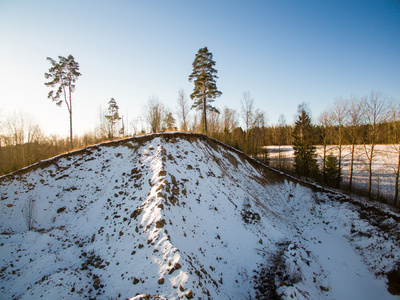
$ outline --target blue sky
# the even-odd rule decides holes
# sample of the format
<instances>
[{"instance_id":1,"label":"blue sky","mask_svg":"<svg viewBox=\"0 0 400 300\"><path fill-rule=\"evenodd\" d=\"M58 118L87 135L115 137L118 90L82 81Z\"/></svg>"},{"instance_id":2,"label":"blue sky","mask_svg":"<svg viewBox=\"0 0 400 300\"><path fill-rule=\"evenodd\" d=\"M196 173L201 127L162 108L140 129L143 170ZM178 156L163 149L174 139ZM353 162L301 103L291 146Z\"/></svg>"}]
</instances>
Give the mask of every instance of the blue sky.
<instances>
[{"instance_id":1,"label":"blue sky","mask_svg":"<svg viewBox=\"0 0 400 300\"><path fill-rule=\"evenodd\" d=\"M105 110L111 97L115 98L123 115L131 121L141 115L143 106L153 95L171 109L175 111L178 89L183 88L188 98L194 86L188 80L194 57L199 48L206 46L213 53L218 73L217 87L223 94L214 104L221 109L225 106L239 110L243 91L250 91L256 107L266 112L270 124L276 123L280 114L285 115L288 123L292 122L299 103L308 102L314 117L330 106L337 97L346 98L353 94L363 96L377 90L400 101L400 1L161 1L90 1L0 0L0 116L2 120L15 111L23 110L34 116L46 134L69 135L68 113L65 107L59 108L47 98L48 88L44 86L44 74L50 66L46 58L72 54L79 63L82 75L77 82L74 98L74 131L79 135L96 127L100 105Z\"/></svg>"}]
</instances>

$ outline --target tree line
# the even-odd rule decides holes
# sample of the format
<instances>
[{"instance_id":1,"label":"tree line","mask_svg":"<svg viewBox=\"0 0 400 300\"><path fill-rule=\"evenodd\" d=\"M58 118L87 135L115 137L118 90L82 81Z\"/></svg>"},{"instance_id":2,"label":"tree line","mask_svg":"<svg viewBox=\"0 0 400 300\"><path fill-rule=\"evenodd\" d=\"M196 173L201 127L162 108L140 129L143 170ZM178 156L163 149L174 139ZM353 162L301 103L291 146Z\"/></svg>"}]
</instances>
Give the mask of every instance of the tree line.
<instances>
[{"instance_id":1,"label":"tree line","mask_svg":"<svg viewBox=\"0 0 400 300\"><path fill-rule=\"evenodd\" d=\"M397 205L400 164L399 130L400 107L398 101L387 97L378 92L373 92L368 96L358 97L352 96L348 99L338 98L312 122L310 107L305 103L300 103L294 123L288 124L284 115L279 115L278 124L268 125L267 113L255 107L254 100L249 91L243 92L241 100L241 110L237 111L228 107L219 110L211 104L223 93L216 87L217 72L212 53L205 47L198 50L192 65L194 69L187 79L194 84L190 104L183 88L178 91L176 106L174 110L166 106L156 97L151 97L143 107L142 118L130 124L124 124L124 119L119 113L119 108L116 100L112 97L108 103L108 111L99 111L99 123L92 132L80 136L73 136L73 96L76 81L81 75L78 64L72 55L65 57L59 56L57 61L51 58L47 58L51 65L49 71L45 73L45 85L52 88L47 97L60 106L64 103L69 114L70 134L68 139L55 136L46 137L30 116L25 114L14 114L1 123L0 148L0 174L5 174L66 151L113 139L127 137L127 126L131 126L130 132L137 134L149 132L176 131L202 132L269 164L268 152L265 146L272 145L278 146L278 163L273 165L279 169L290 171L281 158L280 148L284 145L293 145L295 151L294 172L297 176L315 179L337 187L345 185L352 190L354 155L355 145L363 145L368 159L368 195L371 195L371 186L373 174L372 165L376 156L375 149L377 144L392 144L399 155L396 177L396 188L394 204ZM349 182L344 184L342 180L342 150L344 145L351 145L351 161ZM324 148L321 166L317 164L316 153L316 145L320 145ZM338 155L328 154L327 145L337 145Z\"/></svg>"},{"instance_id":2,"label":"tree line","mask_svg":"<svg viewBox=\"0 0 400 300\"><path fill-rule=\"evenodd\" d=\"M400 107L398 101L389 98L378 92L372 92L369 96L358 98L353 96L349 99L336 99L331 107L321 113L318 118L316 124L312 124L307 106L303 104L299 106L298 115L292 131L292 142L295 152L295 171L298 176L310 177L337 188L345 187L351 191L354 187L353 183L355 159L355 150L357 145L362 145L364 154L367 158L368 181L367 194L371 198L374 172L373 167L377 157L376 146L380 144L390 144L393 152L397 153L397 166L395 172L395 194L392 202L395 207L398 203L400 170L400 147L399 143ZM350 147L349 182L342 182L343 154L344 146ZM317 165L316 145L320 145L323 150L321 167ZM327 153L328 145L335 145L338 154Z\"/></svg>"}]
</instances>

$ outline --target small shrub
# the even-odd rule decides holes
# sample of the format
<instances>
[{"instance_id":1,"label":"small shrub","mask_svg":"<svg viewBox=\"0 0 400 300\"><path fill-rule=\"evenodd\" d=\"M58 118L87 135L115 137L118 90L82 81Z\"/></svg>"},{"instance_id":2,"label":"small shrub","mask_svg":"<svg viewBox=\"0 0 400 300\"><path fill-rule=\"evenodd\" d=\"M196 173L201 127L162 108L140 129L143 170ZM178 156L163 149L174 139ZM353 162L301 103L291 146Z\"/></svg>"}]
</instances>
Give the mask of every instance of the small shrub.
<instances>
[{"instance_id":1,"label":"small shrub","mask_svg":"<svg viewBox=\"0 0 400 300\"><path fill-rule=\"evenodd\" d=\"M253 212L248 209L243 209L241 213L242 218L245 223L248 224L254 224L260 221L260 219L261 219L259 214L255 212Z\"/></svg>"},{"instance_id":2,"label":"small shrub","mask_svg":"<svg viewBox=\"0 0 400 300\"><path fill-rule=\"evenodd\" d=\"M33 227L36 222L36 218L37 210L35 200L31 198L28 198L26 201L24 208L22 210L25 222L28 228L28 230L31 230L35 227Z\"/></svg>"}]
</instances>

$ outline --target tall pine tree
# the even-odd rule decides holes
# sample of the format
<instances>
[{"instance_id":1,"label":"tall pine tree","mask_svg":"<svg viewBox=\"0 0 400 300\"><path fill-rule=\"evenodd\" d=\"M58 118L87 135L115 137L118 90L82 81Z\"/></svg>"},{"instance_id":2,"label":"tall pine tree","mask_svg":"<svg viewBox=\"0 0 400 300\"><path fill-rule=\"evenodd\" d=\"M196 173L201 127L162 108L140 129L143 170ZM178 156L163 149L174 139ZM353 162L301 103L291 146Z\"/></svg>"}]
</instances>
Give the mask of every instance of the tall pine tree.
<instances>
[{"instance_id":1,"label":"tall pine tree","mask_svg":"<svg viewBox=\"0 0 400 300\"><path fill-rule=\"evenodd\" d=\"M189 82L194 81L194 88L193 92L190 96L194 103L192 107L197 109L202 110L202 131L207 134L207 110L218 112L219 113L217 109L210 104L216 100L214 99L218 97L222 94L217 88L216 83L217 75L216 77L217 71L214 67L216 63L213 61L213 57L212 53L208 51L207 47L199 49L199 50L192 65L193 67L193 72L189 76Z\"/></svg>"},{"instance_id":2,"label":"tall pine tree","mask_svg":"<svg viewBox=\"0 0 400 300\"><path fill-rule=\"evenodd\" d=\"M105 117L109 123L109 132L108 134L110 139L112 140L114 137L115 129L115 125L117 121L121 120L121 118L119 115L119 108L114 98L110 98L112 99L108 102L109 106L108 108L109 114L105 116Z\"/></svg>"},{"instance_id":3,"label":"tall pine tree","mask_svg":"<svg viewBox=\"0 0 400 300\"><path fill-rule=\"evenodd\" d=\"M50 68L48 73L45 73L45 78L51 80L44 85L54 88L48 94L48 98L55 102L57 106L61 106L63 102L66 104L68 110L70 123L70 144L71 150L73 147L73 140L72 117L73 110L72 103L72 94L75 90L75 83L79 76L81 76L81 73L79 73L79 63L75 61L74 57L70 54L67 58L62 56L58 56L59 60L58 62L51 58L47 56L47 60L51 63L52 67Z\"/></svg>"},{"instance_id":4,"label":"tall pine tree","mask_svg":"<svg viewBox=\"0 0 400 300\"><path fill-rule=\"evenodd\" d=\"M316 148L314 144L313 133L313 128L311 123L311 119L307 110L307 106L304 102L303 104L299 105L298 112L298 116L292 133L293 139L293 144L295 159L295 163L296 173L300 176L304 176L309 177L316 174L318 170L316 158Z\"/></svg>"}]
</instances>

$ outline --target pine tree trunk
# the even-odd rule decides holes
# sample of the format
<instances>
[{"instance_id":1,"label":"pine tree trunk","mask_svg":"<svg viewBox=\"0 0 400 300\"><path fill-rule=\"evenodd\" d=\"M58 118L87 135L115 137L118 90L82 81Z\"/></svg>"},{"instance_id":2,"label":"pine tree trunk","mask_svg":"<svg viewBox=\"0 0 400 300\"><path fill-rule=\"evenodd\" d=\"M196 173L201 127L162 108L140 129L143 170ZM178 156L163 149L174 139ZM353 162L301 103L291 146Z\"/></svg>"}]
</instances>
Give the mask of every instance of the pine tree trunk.
<instances>
[{"instance_id":1,"label":"pine tree trunk","mask_svg":"<svg viewBox=\"0 0 400 300\"><path fill-rule=\"evenodd\" d=\"M72 102L70 97L70 107L69 111L70 125L70 145L72 151L73 148L73 137L72 116ZM71 95L70 96L71 98Z\"/></svg>"},{"instance_id":2,"label":"pine tree trunk","mask_svg":"<svg viewBox=\"0 0 400 300\"><path fill-rule=\"evenodd\" d=\"M203 130L206 135L207 135L207 123L206 112L207 108L206 97L205 85L203 85L203 119L202 117L203 121Z\"/></svg>"}]
</instances>

